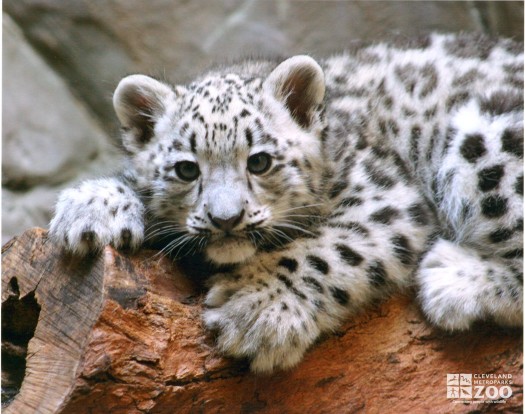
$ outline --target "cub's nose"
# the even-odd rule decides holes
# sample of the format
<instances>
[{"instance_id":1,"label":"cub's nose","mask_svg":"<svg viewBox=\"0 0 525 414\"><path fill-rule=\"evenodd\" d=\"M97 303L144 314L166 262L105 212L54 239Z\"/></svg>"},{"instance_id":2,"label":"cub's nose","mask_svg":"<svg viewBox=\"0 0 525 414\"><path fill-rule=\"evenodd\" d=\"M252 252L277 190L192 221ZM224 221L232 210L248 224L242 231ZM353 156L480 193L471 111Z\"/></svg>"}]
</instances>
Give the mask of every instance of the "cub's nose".
<instances>
[{"instance_id":1,"label":"cub's nose","mask_svg":"<svg viewBox=\"0 0 525 414\"><path fill-rule=\"evenodd\" d=\"M208 212L208 216L213 226L222 231L227 232L232 231L241 221L244 215L244 209L238 214L225 218L212 216L212 214Z\"/></svg>"}]
</instances>

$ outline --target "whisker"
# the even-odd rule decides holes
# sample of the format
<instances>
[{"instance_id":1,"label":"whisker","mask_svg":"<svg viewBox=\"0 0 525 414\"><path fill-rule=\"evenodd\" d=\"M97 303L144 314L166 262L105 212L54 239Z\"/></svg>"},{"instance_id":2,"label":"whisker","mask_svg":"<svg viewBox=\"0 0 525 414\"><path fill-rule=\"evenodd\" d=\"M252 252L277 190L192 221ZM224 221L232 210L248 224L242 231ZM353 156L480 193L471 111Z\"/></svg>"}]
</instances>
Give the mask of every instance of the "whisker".
<instances>
[{"instance_id":1,"label":"whisker","mask_svg":"<svg viewBox=\"0 0 525 414\"><path fill-rule=\"evenodd\" d=\"M146 235L145 240L148 241L157 237L164 235L175 235L180 233L185 232L185 228L179 224L175 222L171 221L165 221L161 222L158 222L151 225L146 229Z\"/></svg>"},{"instance_id":2,"label":"whisker","mask_svg":"<svg viewBox=\"0 0 525 414\"><path fill-rule=\"evenodd\" d=\"M290 211L293 211L302 209L306 209L314 207L319 207L325 205L322 203L316 203L314 204L309 204L302 206L298 206L282 210L275 210L275 213L281 214L286 213Z\"/></svg>"},{"instance_id":3,"label":"whisker","mask_svg":"<svg viewBox=\"0 0 525 414\"><path fill-rule=\"evenodd\" d=\"M271 243L277 246L283 245L283 238L287 242L293 242L293 239L283 231L275 227L264 228L265 231L262 234L263 238L263 242Z\"/></svg>"},{"instance_id":4,"label":"whisker","mask_svg":"<svg viewBox=\"0 0 525 414\"><path fill-rule=\"evenodd\" d=\"M178 238L171 241L159 251L156 255L162 255L160 254L170 255L175 249L180 247L187 243L190 238L191 240L191 236L187 234L184 234Z\"/></svg>"},{"instance_id":5,"label":"whisker","mask_svg":"<svg viewBox=\"0 0 525 414\"><path fill-rule=\"evenodd\" d=\"M299 231L306 234L313 235L315 234L311 231L305 228L298 225L299 223L291 221L281 220L275 223L272 227L282 227L291 229Z\"/></svg>"},{"instance_id":6,"label":"whisker","mask_svg":"<svg viewBox=\"0 0 525 414\"><path fill-rule=\"evenodd\" d=\"M171 228L163 228L165 229L160 229L153 232L148 232L147 230L145 240L148 241L157 237L165 235L175 235L183 232L183 229Z\"/></svg>"}]
</instances>

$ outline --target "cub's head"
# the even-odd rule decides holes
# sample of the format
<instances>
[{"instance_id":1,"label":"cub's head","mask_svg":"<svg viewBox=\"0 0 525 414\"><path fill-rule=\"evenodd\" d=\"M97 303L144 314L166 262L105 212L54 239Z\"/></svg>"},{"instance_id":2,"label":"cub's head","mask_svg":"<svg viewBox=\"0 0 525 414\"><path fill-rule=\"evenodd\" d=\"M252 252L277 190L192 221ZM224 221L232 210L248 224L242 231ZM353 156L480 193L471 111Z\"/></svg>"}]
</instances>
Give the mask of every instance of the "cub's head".
<instances>
[{"instance_id":1,"label":"cub's head","mask_svg":"<svg viewBox=\"0 0 525 414\"><path fill-rule=\"evenodd\" d=\"M258 249L281 245L299 236L311 234L309 228L323 205L322 185L324 170L321 136L323 132L322 109L325 90L323 71L314 60L306 56L295 56L283 62L263 76L240 70L235 73L223 72L211 73L191 85L172 87L146 76L134 75L124 78L117 87L113 99L116 112L123 128L123 145L127 152L136 175L138 191L142 194L152 220L148 236L169 239L168 251L204 252L213 262L221 264L242 262L250 258Z\"/></svg>"}]
</instances>

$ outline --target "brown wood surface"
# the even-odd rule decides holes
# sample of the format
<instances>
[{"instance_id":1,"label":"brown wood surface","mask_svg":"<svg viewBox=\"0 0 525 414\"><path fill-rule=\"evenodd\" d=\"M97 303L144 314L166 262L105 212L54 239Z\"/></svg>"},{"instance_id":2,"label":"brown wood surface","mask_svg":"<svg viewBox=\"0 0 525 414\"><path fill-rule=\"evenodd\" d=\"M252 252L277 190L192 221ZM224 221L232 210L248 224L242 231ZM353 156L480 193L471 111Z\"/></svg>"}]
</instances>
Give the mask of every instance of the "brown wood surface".
<instances>
[{"instance_id":1,"label":"brown wood surface","mask_svg":"<svg viewBox=\"0 0 525 414\"><path fill-rule=\"evenodd\" d=\"M88 413L380 413L522 412L522 332L481 324L469 333L447 334L428 326L410 296L398 296L359 315L334 334L323 337L296 369L267 376L256 376L250 373L245 362L225 359L214 353L213 338L203 330L200 317L202 298L197 287L183 276L175 264L151 251L143 251L133 255L121 254L108 246L98 258L79 260L63 254L49 241L44 230L34 229L4 245L2 260L2 309L3 351L15 353L25 349L13 332L30 332L25 376L18 395L4 407L5 414ZM457 404L446 398L446 373L511 374L513 395L502 404ZM40 308L36 324L36 305L28 305L32 296ZM9 367L2 365L2 378L9 378Z\"/></svg>"}]
</instances>

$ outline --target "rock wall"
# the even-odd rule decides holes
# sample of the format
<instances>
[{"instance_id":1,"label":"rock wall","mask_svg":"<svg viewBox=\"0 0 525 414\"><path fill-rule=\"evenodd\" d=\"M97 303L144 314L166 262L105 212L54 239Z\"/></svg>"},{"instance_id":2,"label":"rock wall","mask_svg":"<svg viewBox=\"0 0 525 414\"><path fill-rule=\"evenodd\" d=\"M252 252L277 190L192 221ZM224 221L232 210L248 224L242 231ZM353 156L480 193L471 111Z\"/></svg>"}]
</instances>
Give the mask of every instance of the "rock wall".
<instances>
[{"instance_id":1,"label":"rock wall","mask_svg":"<svg viewBox=\"0 0 525 414\"><path fill-rule=\"evenodd\" d=\"M46 226L50 218L56 192L88 176L108 174L120 164L112 144L118 141L117 124L111 106L111 95L119 79L129 73L140 72L156 75L176 83L188 81L198 71L212 64L226 62L248 55L288 55L302 53L324 56L343 49L351 39L380 40L396 32L408 36L427 31L479 31L523 39L523 2L424 2L261 0L153 0L146 2L138 0L68 0L4 0L4 42L2 208L3 242L31 226Z\"/></svg>"}]
</instances>

